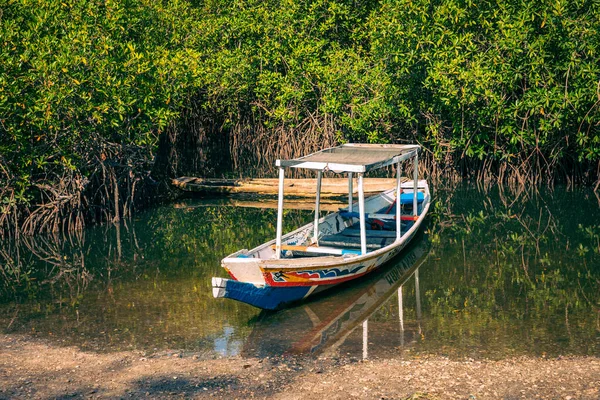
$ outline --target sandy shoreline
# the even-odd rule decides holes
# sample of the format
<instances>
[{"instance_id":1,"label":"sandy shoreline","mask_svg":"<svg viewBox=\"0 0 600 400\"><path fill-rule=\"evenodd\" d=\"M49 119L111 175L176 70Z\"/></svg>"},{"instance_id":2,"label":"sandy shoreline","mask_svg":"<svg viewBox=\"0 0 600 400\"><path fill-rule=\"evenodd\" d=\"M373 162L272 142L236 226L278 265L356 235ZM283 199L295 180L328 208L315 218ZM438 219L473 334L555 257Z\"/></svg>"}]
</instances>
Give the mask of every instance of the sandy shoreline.
<instances>
[{"instance_id":1,"label":"sandy shoreline","mask_svg":"<svg viewBox=\"0 0 600 400\"><path fill-rule=\"evenodd\" d=\"M82 351L74 347L61 347L44 340L32 338L26 335L0 335L0 399L27 398L204 398L208 397L227 398L330 399L365 398L416 399L496 399L539 398L600 399L600 357L568 357L553 359L526 357L512 358L499 361L485 360L452 360L438 356L397 360L342 360L333 358L301 359L287 357L274 359L234 358L202 360L194 356L168 355L148 356L135 352L124 352L100 354Z\"/></svg>"}]
</instances>

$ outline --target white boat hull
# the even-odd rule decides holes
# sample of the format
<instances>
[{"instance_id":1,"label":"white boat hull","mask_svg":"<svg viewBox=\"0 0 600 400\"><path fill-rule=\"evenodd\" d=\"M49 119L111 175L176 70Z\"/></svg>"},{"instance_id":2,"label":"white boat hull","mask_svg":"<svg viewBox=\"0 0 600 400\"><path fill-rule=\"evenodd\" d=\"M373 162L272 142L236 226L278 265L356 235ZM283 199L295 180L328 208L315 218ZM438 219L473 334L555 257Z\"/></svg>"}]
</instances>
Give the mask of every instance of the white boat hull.
<instances>
[{"instance_id":1,"label":"white boat hull","mask_svg":"<svg viewBox=\"0 0 600 400\"><path fill-rule=\"evenodd\" d=\"M276 258L274 253L275 241L271 241L251 250L241 250L222 260L222 266L233 279L213 278L213 296L231 298L251 304L261 308L276 309L346 281L359 278L375 270L395 256L409 243L421 226L430 206L430 193L426 181L419 181L418 190L423 194L418 209L418 215L406 231L401 231L401 237L389 239L389 244L364 254L329 255L313 257ZM323 234L338 234L347 228L348 222L338 213L333 213L319 220L319 231ZM303 243L313 231L313 223L304 226L282 237L283 248L302 248L306 253L306 247L298 246L299 241ZM365 209L367 213L373 213L387 205L393 205L395 201L394 189L365 200ZM403 195L405 190L411 192L413 187L412 182L403 184ZM324 248L315 244L311 248Z\"/></svg>"}]
</instances>

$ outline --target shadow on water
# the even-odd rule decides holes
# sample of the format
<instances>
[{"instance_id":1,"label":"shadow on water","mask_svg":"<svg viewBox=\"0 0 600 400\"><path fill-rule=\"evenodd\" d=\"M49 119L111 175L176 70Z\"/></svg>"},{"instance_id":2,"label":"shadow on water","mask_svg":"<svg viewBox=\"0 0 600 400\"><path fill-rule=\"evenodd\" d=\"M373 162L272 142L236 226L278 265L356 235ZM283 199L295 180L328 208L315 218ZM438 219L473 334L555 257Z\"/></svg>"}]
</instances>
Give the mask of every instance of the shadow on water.
<instances>
[{"instance_id":1,"label":"shadow on water","mask_svg":"<svg viewBox=\"0 0 600 400\"><path fill-rule=\"evenodd\" d=\"M123 225L89 228L77 235L65 237L25 237L0 244L0 332L40 336L61 345L76 345L83 349L103 352L135 349L151 353L189 352L206 357L238 355L263 357L290 354L362 357L400 357L410 354L437 354L461 357L500 357L527 354L543 355L598 354L600 339L600 208L593 192L583 189L574 191L556 190L535 194L508 194L496 189L483 191L468 185L436 192L426 232L385 268L366 279L339 287L308 303L276 313L263 312L246 304L212 298L210 276L226 276L219 264L222 257L241 248L250 248L274 237L276 210L191 199L149 210ZM285 214L286 231L312 220L310 211L291 210Z\"/></svg>"}]
</instances>

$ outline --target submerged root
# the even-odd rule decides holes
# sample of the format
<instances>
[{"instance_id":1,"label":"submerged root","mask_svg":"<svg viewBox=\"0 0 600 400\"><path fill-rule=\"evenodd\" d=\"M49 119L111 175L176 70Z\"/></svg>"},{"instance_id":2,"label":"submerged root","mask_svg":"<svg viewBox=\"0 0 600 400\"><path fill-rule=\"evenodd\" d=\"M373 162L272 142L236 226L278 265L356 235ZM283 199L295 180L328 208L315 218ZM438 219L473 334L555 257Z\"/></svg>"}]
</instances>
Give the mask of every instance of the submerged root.
<instances>
[{"instance_id":1,"label":"submerged root","mask_svg":"<svg viewBox=\"0 0 600 400\"><path fill-rule=\"evenodd\" d=\"M25 234L71 232L80 230L89 222L116 222L131 215L135 209L149 203L156 184L150 177L152 158L150 152L139 146L109 143L99 141L94 149L81 152L91 155L86 172L65 168L34 177L31 182L25 199L18 199L17 184L9 178L8 168L0 162L0 180L3 184L0 191L0 237L14 237Z\"/></svg>"}]
</instances>

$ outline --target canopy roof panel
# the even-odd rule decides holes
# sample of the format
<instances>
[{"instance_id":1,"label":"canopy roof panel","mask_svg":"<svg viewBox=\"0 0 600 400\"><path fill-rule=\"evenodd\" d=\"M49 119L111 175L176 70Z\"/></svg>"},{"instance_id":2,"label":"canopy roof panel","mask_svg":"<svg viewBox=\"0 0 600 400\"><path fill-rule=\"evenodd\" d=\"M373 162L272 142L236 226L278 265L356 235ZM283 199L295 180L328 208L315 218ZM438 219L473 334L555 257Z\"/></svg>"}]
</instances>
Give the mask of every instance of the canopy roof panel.
<instances>
[{"instance_id":1,"label":"canopy roof panel","mask_svg":"<svg viewBox=\"0 0 600 400\"><path fill-rule=\"evenodd\" d=\"M343 172L366 172L371 170L380 168L403 161L416 156L420 149L420 145L376 144L345 144L340 146L323 150L300 158L288 160L277 160L276 165L280 167L289 167L310 169L317 170L329 170L340 173Z\"/></svg>"}]
</instances>

